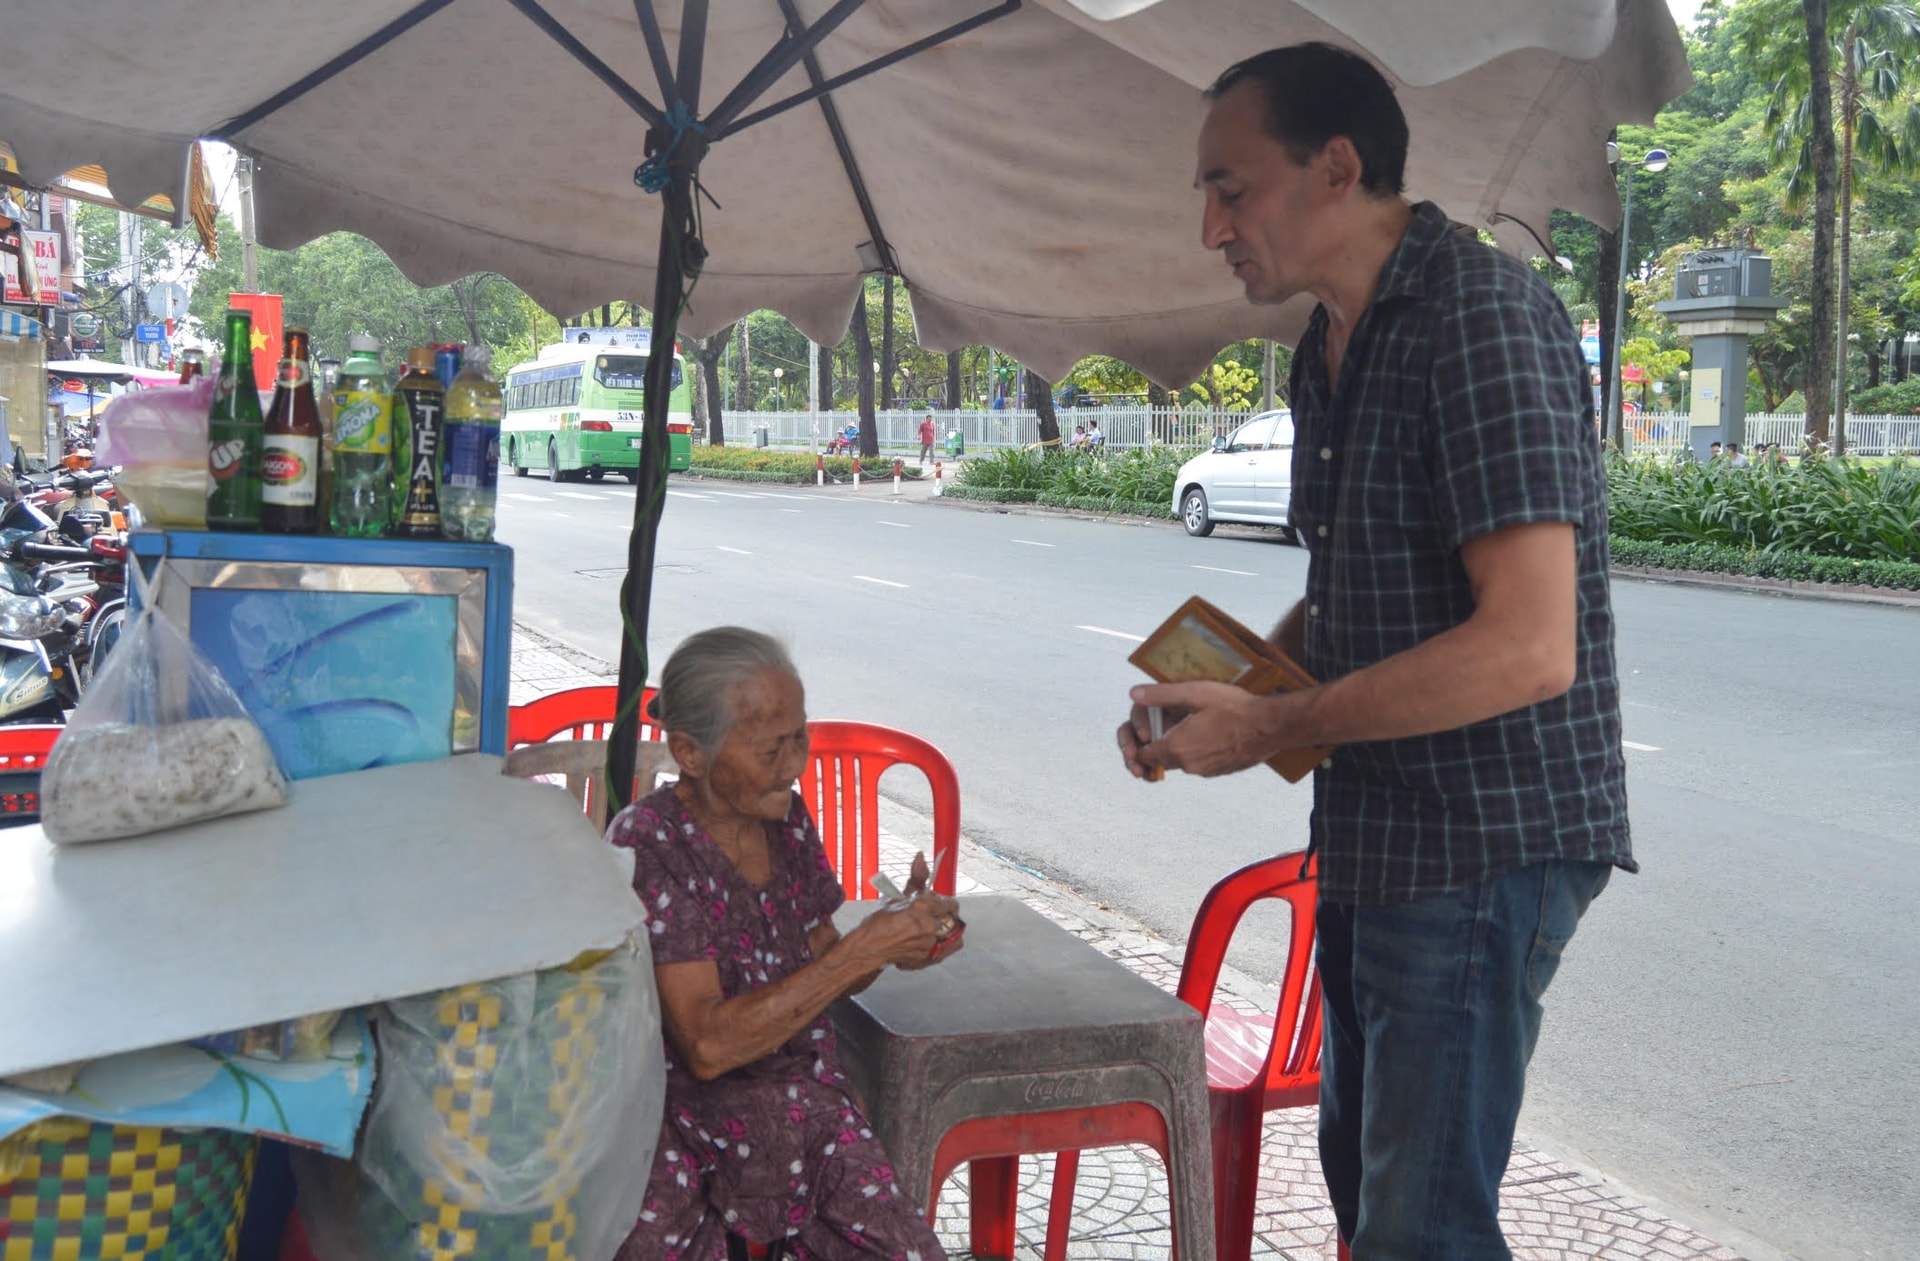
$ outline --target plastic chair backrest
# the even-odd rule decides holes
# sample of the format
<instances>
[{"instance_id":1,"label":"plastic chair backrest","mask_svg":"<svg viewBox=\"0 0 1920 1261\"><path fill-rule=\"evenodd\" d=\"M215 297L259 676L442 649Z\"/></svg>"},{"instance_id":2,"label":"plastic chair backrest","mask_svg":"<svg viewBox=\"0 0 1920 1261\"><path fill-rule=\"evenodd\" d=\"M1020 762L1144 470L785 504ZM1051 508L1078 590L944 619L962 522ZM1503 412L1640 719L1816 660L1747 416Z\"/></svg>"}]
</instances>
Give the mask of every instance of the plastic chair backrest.
<instances>
[{"instance_id":1,"label":"plastic chair backrest","mask_svg":"<svg viewBox=\"0 0 1920 1261\"><path fill-rule=\"evenodd\" d=\"M1179 998L1208 1015L1226 951L1241 920L1255 902L1274 898L1289 903L1289 948L1263 1074L1268 1108L1304 1104L1317 1098L1321 1043L1321 998L1317 974L1312 967L1317 896L1317 872L1309 868L1303 879L1304 854L1298 852L1250 864L1220 881L1209 891L1196 913L1177 991Z\"/></svg>"},{"instance_id":2,"label":"plastic chair backrest","mask_svg":"<svg viewBox=\"0 0 1920 1261\"><path fill-rule=\"evenodd\" d=\"M577 740L606 739L610 733L616 714L618 688L613 685L592 685L549 694L526 704L512 707L509 712L508 748L545 742L557 737ZM645 708L653 699L656 689L649 687L642 691L639 739L646 741L660 741L665 739L665 731L645 716Z\"/></svg>"},{"instance_id":3,"label":"plastic chair backrest","mask_svg":"<svg viewBox=\"0 0 1920 1261\"><path fill-rule=\"evenodd\" d=\"M847 899L855 901L879 897L868 881L880 870L878 786L882 773L895 764L911 765L925 774L932 789L934 833L930 861L935 862L932 890L947 897L955 894L960 823L960 790L952 764L937 747L920 737L893 728L855 721L820 720L809 723L811 755L798 787L815 820L823 844L840 875Z\"/></svg>"},{"instance_id":4,"label":"plastic chair backrest","mask_svg":"<svg viewBox=\"0 0 1920 1261\"><path fill-rule=\"evenodd\" d=\"M0 827L35 822L39 817L39 778L53 744L64 731L65 726L50 724L0 725Z\"/></svg>"}]
</instances>

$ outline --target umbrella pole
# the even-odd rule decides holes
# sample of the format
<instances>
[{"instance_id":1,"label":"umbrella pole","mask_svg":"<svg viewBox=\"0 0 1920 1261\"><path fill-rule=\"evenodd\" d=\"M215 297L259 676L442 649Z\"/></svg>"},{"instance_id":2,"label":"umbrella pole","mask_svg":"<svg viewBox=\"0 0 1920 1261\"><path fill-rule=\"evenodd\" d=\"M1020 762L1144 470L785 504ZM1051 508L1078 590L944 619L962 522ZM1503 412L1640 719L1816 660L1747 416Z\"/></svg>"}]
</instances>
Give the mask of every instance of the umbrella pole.
<instances>
[{"instance_id":1,"label":"umbrella pole","mask_svg":"<svg viewBox=\"0 0 1920 1261\"><path fill-rule=\"evenodd\" d=\"M618 709L609 740L607 789L612 813L622 809L631 799L640 718L639 707L650 669L647 643L651 603L651 579L656 564L658 531L663 508L669 460L667 415L672 387L673 356L684 278L674 204L689 197L690 176L675 175L674 186L666 193L652 317L652 339L645 375L643 436L626 572L621 589L623 634L618 681Z\"/></svg>"},{"instance_id":2,"label":"umbrella pole","mask_svg":"<svg viewBox=\"0 0 1920 1261\"><path fill-rule=\"evenodd\" d=\"M643 438L626 572L621 591L623 631L615 722L609 736L607 790L611 813L624 808L632 799L641 702L650 667L647 643L658 530L663 508L670 454L667 428L678 323L690 269L696 275L704 259L704 247L695 232L694 183L706 144L697 134L672 137L666 127L656 126L650 134L649 149L665 149L666 186L660 190L662 210L649 357L644 378ZM706 0L686 0L676 88L687 118L697 114L706 20Z\"/></svg>"}]
</instances>

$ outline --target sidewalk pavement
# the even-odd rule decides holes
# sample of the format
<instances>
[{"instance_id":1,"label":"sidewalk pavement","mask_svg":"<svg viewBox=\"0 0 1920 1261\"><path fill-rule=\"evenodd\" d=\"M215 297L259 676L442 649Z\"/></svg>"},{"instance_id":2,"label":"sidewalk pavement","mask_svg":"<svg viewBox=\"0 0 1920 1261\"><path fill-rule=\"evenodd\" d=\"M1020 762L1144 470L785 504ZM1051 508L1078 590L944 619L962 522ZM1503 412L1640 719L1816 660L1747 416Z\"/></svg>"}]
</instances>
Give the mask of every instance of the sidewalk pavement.
<instances>
[{"instance_id":1,"label":"sidewalk pavement","mask_svg":"<svg viewBox=\"0 0 1920 1261\"><path fill-rule=\"evenodd\" d=\"M1653 1261L1740 1261L1740 1256L1639 1203L1603 1179L1565 1164L1518 1140L1503 1184L1502 1222L1516 1261L1557 1261L1576 1257L1647 1258ZM1151 1149L1130 1146L1088 1150L1080 1163L1068 1257L1076 1261L1164 1261L1172 1255L1165 1171ZM1269 1113L1265 1129L1254 1256L1292 1261L1336 1257L1334 1222L1319 1172L1314 1108ZM1183 946L1162 939L982 846L962 840L958 892L1015 895L1119 962L1169 992L1177 986ZM516 624L512 666L512 704L553 691L614 681L614 666ZM1052 1171L1052 1159L1027 1157L1020 1162L1018 1258L1038 1258L1044 1241ZM882 798L882 866L901 881L915 851L931 850L929 818ZM968 1255L965 1173L949 1181L941 1196L935 1227L953 1257ZM1274 990L1227 968L1222 977L1223 1000L1248 1011L1272 1010Z\"/></svg>"}]
</instances>

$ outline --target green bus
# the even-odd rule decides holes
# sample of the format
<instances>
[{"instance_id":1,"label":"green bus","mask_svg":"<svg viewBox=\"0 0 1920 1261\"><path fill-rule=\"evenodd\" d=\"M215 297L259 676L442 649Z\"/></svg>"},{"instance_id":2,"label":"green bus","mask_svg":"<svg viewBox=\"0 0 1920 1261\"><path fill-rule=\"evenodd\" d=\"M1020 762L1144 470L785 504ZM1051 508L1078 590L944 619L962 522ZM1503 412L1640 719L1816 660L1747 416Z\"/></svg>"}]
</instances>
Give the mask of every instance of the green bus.
<instances>
[{"instance_id":1,"label":"green bus","mask_svg":"<svg viewBox=\"0 0 1920 1261\"><path fill-rule=\"evenodd\" d=\"M536 360L514 366L505 377L501 459L519 476L526 476L531 468L544 467L551 481L601 480L611 469L637 484L643 432L643 380L651 346L648 329L565 329L567 340L544 348ZM681 356L676 349L668 411L669 470L685 470L691 466L691 405Z\"/></svg>"}]
</instances>

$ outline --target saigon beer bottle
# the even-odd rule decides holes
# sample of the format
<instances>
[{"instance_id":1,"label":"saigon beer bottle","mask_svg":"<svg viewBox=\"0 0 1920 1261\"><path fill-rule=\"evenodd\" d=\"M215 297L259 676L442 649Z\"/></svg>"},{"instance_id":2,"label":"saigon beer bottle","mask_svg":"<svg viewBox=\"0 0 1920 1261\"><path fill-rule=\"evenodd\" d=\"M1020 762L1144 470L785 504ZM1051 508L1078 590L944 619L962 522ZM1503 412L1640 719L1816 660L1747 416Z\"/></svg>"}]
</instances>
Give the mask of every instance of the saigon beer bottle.
<instances>
[{"instance_id":1,"label":"saigon beer bottle","mask_svg":"<svg viewBox=\"0 0 1920 1261\"><path fill-rule=\"evenodd\" d=\"M319 529L319 471L322 428L314 390L308 330L296 327L285 330L272 404L265 421L261 465L262 499L261 529L269 532L310 535Z\"/></svg>"}]
</instances>

